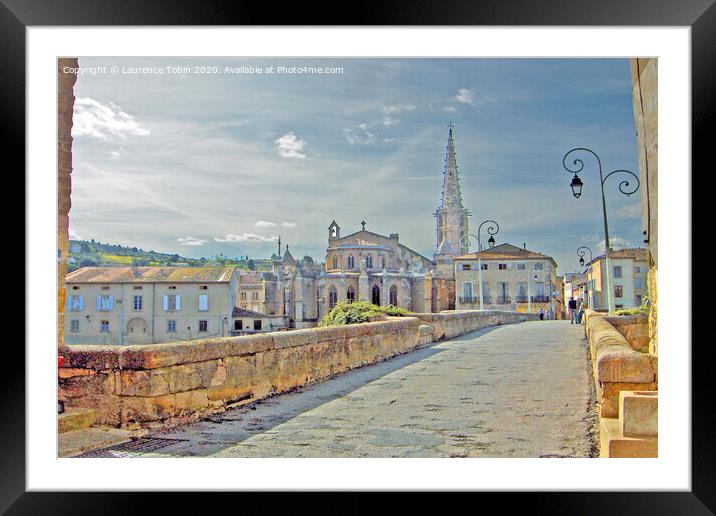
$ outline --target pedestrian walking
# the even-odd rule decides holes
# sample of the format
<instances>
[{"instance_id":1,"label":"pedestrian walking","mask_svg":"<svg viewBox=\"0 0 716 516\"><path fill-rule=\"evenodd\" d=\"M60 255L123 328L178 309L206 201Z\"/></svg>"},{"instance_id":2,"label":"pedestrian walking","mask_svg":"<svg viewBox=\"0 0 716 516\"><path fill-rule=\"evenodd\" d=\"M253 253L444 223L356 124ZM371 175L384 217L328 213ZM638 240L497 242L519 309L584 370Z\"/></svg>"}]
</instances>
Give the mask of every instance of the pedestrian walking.
<instances>
[{"instance_id":1,"label":"pedestrian walking","mask_svg":"<svg viewBox=\"0 0 716 516\"><path fill-rule=\"evenodd\" d=\"M577 314L577 324L581 324L584 313L585 306L583 300L581 300L579 306L579 308Z\"/></svg>"},{"instance_id":2,"label":"pedestrian walking","mask_svg":"<svg viewBox=\"0 0 716 516\"><path fill-rule=\"evenodd\" d=\"M540 307L539 314L540 320L544 320L544 310L541 308Z\"/></svg>"},{"instance_id":3,"label":"pedestrian walking","mask_svg":"<svg viewBox=\"0 0 716 516\"><path fill-rule=\"evenodd\" d=\"M568 303L569 312L570 316L570 324L576 324L577 318L577 303L575 299L571 297Z\"/></svg>"}]
</instances>

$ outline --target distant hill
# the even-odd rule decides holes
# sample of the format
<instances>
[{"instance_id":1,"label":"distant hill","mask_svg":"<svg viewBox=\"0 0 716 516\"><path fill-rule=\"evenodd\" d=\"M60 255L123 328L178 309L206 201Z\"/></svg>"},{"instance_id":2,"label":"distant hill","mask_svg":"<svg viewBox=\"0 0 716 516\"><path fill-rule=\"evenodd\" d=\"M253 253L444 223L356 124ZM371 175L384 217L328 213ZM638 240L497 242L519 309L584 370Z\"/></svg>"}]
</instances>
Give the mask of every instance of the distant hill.
<instances>
[{"instance_id":1,"label":"distant hill","mask_svg":"<svg viewBox=\"0 0 716 516\"><path fill-rule=\"evenodd\" d=\"M125 266L129 265L140 266L210 266L233 265L246 270L271 270L271 261L264 259L248 259L248 257L239 257L231 258L221 255L209 258L190 258L179 255L145 250L133 247L98 242L93 239L89 241L83 240L69 240L68 273L84 266Z\"/></svg>"}]
</instances>

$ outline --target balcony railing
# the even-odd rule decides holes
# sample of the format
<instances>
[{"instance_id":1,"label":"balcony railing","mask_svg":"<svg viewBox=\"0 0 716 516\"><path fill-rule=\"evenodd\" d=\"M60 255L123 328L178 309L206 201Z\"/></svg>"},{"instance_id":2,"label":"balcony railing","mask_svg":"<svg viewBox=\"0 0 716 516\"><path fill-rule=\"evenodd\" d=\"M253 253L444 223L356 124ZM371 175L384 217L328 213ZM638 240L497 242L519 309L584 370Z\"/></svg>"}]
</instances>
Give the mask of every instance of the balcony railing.
<instances>
[{"instance_id":1,"label":"balcony railing","mask_svg":"<svg viewBox=\"0 0 716 516\"><path fill-rule=\"evenodd\" d=\"M516 299L516 303L527 303L528 301L528 296L516 296L515 301Z\"/></svg>"},{"instance_id":2,"label":"balcony railing","mask_svg":"<svg viewBox=\"0 0 716 516\"><path fill-rule=\"evenodd\" d=\"M504 305L505 304L510 304L511 302L511 297L509 296L498 296L496 299L496 304Z\"/></svg>"},{"instance_id":3,"label":"balcony railing","mask_svg":"<svg viewBox=\"0 0 716 516\"><path fill-rule=\"evenodd\" d=\"M537 295L539 296L532 296L532 302L535 303L546 303L550 301L550 300L549 296L541 295Z\"/></svg>"},{"instance_id":4,"label":"balcony railing","mask_svg":"<svg viewBox=\"0 0 716 516\"><path fill-rule=\"evenodd\" d=\"M475 297L466 297L462 296L464 297L459 297L459 302L462 304L479 304L480 300L479 297L473 296ZM482 300L483 304L491 304L491 297L489 296L483 296Z\"/></svg>"}]
</instances>

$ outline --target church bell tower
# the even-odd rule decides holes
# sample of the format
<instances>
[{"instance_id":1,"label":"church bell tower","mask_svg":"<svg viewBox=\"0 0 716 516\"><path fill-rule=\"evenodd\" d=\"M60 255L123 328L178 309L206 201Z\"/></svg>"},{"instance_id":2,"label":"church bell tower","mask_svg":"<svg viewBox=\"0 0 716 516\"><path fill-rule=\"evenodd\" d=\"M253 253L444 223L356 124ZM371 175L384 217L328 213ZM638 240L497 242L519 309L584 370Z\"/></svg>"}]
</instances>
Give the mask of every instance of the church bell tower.
<instances>
[{"instance_id":1,"label":"church bell tower","mask_svg":"<svg viewBox=\"0 0 716 516\"><path fill-rule=\"evenodd\" d=\"M453 257L469 252L468 222L469 212L463 205L460 189L459 179L453 135L453 127L450 123L445 164L443 175L442 202L435 212L437 237L434 259L438 267L438 271L448 274L451 278L454 274L453 265Z\"/></svg>"}]
</instances>

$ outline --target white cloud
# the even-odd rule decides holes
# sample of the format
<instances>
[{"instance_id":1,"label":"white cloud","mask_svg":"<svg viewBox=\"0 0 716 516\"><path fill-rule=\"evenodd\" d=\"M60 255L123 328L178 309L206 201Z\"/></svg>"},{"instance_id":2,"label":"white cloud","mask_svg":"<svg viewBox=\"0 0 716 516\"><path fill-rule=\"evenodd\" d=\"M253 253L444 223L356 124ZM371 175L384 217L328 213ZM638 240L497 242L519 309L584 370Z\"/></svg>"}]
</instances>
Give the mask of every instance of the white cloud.
<instances>
[{"instance_id":1,"label":"white cloud","mask_svg":"<svg viewBox=\"0 0 716 516\"><path fill-rule=\"evenodd\" d=\"M443 111L451 113L453 113L457 111L457 108L454 106L445 106L443 109Z\"/></svg>"},{"instance_id":2,"label":"white cloud","mask_svg":"<svg viewBox=\"0 0 716 516\"><path fill-rule=\"evenodd\" d=\"M387 116L383 118L382 124L386 126L390 126L395 125L399 123L399 119L394 117L388 116Z\"/></svg>"},{"instance_id":3,"label":"white cloud","mask_svg":"<svg viewBox=\"0 0 716 516\"><path fill-rule=\"evenodd\" d=\"M454 98L459 102L471 105L474 105L474 93L471 89L463 88L458 91L458 93Z\"/></svg>"},{"instance_id":4,"label":"white cloud","mask_svg":"<svg viewBox=\"0 0 716 516\"><path fill-rule=\"evenodd\" d=\"M276 223L268 221L260 220L255 223L255 226L260 227L271 227L276 226Z\"/></svg>"},{"instance_id":5,"label":"white cloud","mask_svg":"<svg viewBox=\"0 0 716 516\"><path fill-rule=\"evenodd\" d=\"M282 222L282 224L281 224L283 227L292 228L296 227L296 225L295 223L287 222Z\"/></svg>"},{"instance_id":6,"label":"white cloud","mask_svg":"<svg viewBox=\"0 0 716 516\"><path fill-rule=\"evenodd\" d=\"M189 236L181 237L176 240L182 246L202 246L208 241Z\"/></svg>"},{"instance_id":7,"label":"white cloud","mask_svg":"<svg viewBox=\"0 0 716 516\"><path fill-rule=\"evenodd\" d=\"M107 106L96 100L88 97L76 98L74 107L72 136L88 136L109 141L115 136L125 140L129 135L138 136L150 135L150 131L142 127L135 121L134 117L124 112L116 105L110 101Z\"/></svg>"},{"instance_id":8,"label":"white cloud","mask_svg":"<svg viewBox=\"0 0 716 516\"><path fill-rule=\"evenodd\" d=\"M391 105L383 107L382 111L387 114L394 114L399 113L405 111L411 111L416 109L416 106L411 104L402 104L398 105Z\"/></svg>"},{"instance_id":9,"label":"white cloud","mask_svg":"<svg viewBox=\"0 0 716 516\"><path fill-rule=\"evenodd\" d=\"M374 134L367 130L369 126L364 123L353 129L351 128L343 128L343 135L350 144L354 145L358 144L361 145L374 143L376 138Z\"/></svg>"},{"instance_id":10,"label":"white cloud","mask_svg":"<svg viewBox=\"0 0 716 516\"><path fill-rule=\"evenodd\" d=\"M281 158L296 159L303 159L307 156L302 152L306 142L297 136L292 132L290 132L275 140L275 142L278 148L278 153Z\"/></svg>"},{"instance_id":11,"label":"white cloud","mask_svg":"<svg viewBox=\"0 0 716 516\"><path fill-rule=\"evenodd\" d=\"M605 242L603 235L593 234L581 237L583 242L590 243L594 256L605 253ZM617 236L610 236L610 247L615 250L618 249L637 247L632 242L624 238Z\"/></svg>"},{"instance_id":12,"label":"white cloud","mask_svg":"<svg viewBox=\"0 0 716 516\"><path fill-rule=\"evenodd\" d=\"M227 234L225 238L214 238L214 241L219 242L272 242L278 239L276 236L266 237L251 233L243 233L241 234Z\"/></svg>"}]
</instances>

